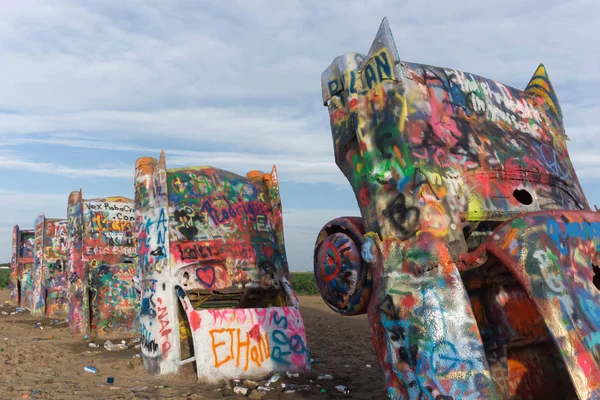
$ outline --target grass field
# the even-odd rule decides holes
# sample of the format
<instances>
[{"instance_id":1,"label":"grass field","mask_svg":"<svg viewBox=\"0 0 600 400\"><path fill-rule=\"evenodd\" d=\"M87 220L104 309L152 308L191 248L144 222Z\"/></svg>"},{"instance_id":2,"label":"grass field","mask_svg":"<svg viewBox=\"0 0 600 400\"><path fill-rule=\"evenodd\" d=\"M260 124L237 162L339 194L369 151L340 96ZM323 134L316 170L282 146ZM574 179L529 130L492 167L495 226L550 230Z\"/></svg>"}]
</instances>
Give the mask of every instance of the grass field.
<instances>
[{"instance_id":1,"label":"grass field","mask_svg":"<svg viewBox=\"0 0 600 400\"><path fill-rule=\"evenodd\" d=\"M295 293L298 295L317 295L318 292L314 275L312 272L291 272L291 283Z\"/></svg>"},{"instance_id":2,"label":"grass field","mask_svg":"<svg viewBox=\"0 0 600 400\"><path fill-rule=\"evenodd\" d=\"M10 274L10 269L0 269L0 289L3 289L8 288L8 282ZM0 264L0 268L1 267L9 266L9 264Z\"/></svg>"}]
</instances>

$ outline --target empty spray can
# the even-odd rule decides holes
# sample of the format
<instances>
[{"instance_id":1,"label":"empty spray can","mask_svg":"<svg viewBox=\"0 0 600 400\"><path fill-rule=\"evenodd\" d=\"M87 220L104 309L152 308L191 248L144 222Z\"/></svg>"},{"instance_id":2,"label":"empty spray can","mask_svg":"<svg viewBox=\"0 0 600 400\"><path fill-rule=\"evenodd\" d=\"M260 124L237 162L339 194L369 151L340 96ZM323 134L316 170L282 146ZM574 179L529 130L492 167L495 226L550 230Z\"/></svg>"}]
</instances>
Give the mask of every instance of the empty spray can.
<instances>
[{"instance_id":1,"label":"empty spray can","mask_svg":"<svg viewBox=\"0 0 600 400\"><path fill-rule=\"evenodd\" d=\"M347 387L342 385L339 385L335 387L336 390L340 392L345 394L349 394L350 392L350 391Z\"/></svg>"}]
</instances>

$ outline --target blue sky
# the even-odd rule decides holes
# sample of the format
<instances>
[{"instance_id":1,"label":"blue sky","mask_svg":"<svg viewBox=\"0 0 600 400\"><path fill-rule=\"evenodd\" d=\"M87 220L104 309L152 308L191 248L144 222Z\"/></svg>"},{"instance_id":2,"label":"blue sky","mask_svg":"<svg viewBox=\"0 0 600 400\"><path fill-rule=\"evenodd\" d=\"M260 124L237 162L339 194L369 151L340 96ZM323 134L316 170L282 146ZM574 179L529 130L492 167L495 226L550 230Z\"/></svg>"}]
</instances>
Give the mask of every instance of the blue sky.
<instances>
[{"instance_id":1,"label":"blue sky","mask_svg":"<svg viewBox=\"0 0 600 400\"><path fill-rule=\"evenodd\" d=\"M383 17L387 15L402 60L460 69L523 89L540 62L546 65L563 109L571 157L590 203L600 205L600 144L596 141L600 111L600 35L595 35L600 18L600 1L427 1L296 1L118 1L3 1L0 16L0 197L0 263L10 259L10 233L15 222L27 229L42 211L49 217L65 217L69 192L83 187L84 197L133 196L133 169L139 156L159 156L160 149L166 150L167 166L211 165L242 174L253 169L269 169L275 163L279 171L288 257L292 270L312 270L312 248L320 227L334 217L359 213L348 183L335 166L327 110L321 103L320 75L336 56L352 51L366 54Z\"/></svg>"}]
</instances>

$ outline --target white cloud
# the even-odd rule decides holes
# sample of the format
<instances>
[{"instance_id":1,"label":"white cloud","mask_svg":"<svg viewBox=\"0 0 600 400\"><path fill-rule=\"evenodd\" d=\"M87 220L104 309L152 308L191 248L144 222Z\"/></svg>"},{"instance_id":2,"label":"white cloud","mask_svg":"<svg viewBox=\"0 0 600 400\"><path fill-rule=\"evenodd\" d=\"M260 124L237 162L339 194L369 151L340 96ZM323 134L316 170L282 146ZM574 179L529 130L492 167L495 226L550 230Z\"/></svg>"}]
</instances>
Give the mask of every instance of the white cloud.
<instances>
[{"instance_id":1,"label":"white cloud","mask_svg":"<svg viewBox=\"0 0 600 400\"><path fill-rule=\"evenodd\" d=\"M22 171L36 172L46 174L57 175L67 177L96 177L119 178L124 178L133 179L133 168L129 169L84 168L72 167L51 163L31 161L20 156L20 155L3 152L0 156L0 169L8 169Z\"/></svg>"},{"instance_id":2,"label":"white cloud","mask_svg":"<svg viewBox=\"0 0 600 400\"><path fill-rule=\"evenodd\" d=\"M336 185L347 186L347 181L330 157L311 157L304 155L271 155L267 157L263 154L259 154L244 152L207 152L176 150L166 150L167 168L203 165L208 165L237 173L243 175L251 169L257 169L269 172L274 164L277 168L280 181L285 182L312 183L326 183ZM73 178L78 177L98 177L128 179L133 179L133 165L129 168L114 168L110 169L98 167L89 168L73 167L52 163L33 161L16 152L9 152L5 150L0 155L0 169L36 172ZM87 141L59 139L16 139L12 144L25 143L59 144L64 146L80 148L131 151L137 152L141 156L152 156L158 158L161 149L148 149L136 146L125 146Z\"/></svg>"},{"instance_id":3,"label":"white cloud","mask_svg":"<svg viewBox=\"0 0 600 400\"><path fill-rule=\"evenodd\" d=\"M584 89L597 86L600 54L586 50L600 47L600 37L593 34L600 11L599 2L582 0L565 2L531 1L525 7L520 1L484 2L469 0L458 4L439 1L426 6L417 1L404 3L401 8L393 1L356 2L332 1L325 3L316 1L268 1L199 2L177 1L166 4L159 1L113 1L82 3L55 0L51 5L28 1L4 3L0 23L0 56L3 60L0 92L11 95L0 97L0 109L16 111L0 117L0 137L37 133L62 132L101 133L108 140L123 136L142 144L147 137L199 149L207 145L222 149L332 157L331 144L326 109L320 105L320 74L337 55L350 51L367 52L382 16L388 16L402 59L463 69L523 88L540 60L546 63L561 98L579 87L578 101L591 95L598 100L597 90ZM596 114L590 109L580 111L582 118L567 118L569 131L591 129Z\"/></svg>"},{"instance_id":4,"label":"white cloud","mask_svg":"<svg viewBox=\"0 0 600 400\"><path fill-rule=\"evenodd\" d=\"M60 132L102 133L105 142L110 138L126 136L141 143L148 138L160 138L166 142L182 145L202 146L204 144L218 144L223 146L307 154L312 153L322 154L331 150L331 135L327 127L319 127L309 119L296 116L293 110L280 108L228 107L218 108L205 107L188 109L166 109L154 111L92 111L52 114L4 114L0 120L0 136L8 140L14 136L37 132L53 133Z\"/></svg>"}]
</instances>

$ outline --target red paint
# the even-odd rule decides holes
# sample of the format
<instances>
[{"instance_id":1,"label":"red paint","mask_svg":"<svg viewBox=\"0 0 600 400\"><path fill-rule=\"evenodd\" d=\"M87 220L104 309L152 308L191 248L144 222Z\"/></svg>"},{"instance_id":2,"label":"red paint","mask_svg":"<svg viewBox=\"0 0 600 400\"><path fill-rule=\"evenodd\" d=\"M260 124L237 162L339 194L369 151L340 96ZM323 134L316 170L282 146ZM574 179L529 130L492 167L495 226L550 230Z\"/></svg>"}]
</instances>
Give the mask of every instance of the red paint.
<instances>
[{"instance_id":1,"label":"red paint","mask_svg":"<svg viewBox=\"0 0 600 400\"><path fill-rule=\"evenodd\" d=\"M263 250L265 255L269 258L271 258L274 254L274 250L271 246L267 245L263 247Z\"/></svg>"},{"instance_id":2,"label":"red paint","mask_svg":"<svg viewBox=\"0 0 600 400\"><path fill-rule=\"evenodd\" d=\"M371 198L370 193L367 187L364 187L360 190L359 195L359 200L361 204L361 205L365 206L367 205L371 202Z\"/></svg>"},{"instance_id":3,"label":"red paint","mask_svg":"<svg viewBox=\"0 0 600 400\"><path fill-rule=\"evenodd\" d=\"M341 258L338 250L333 243L327 240L324 244L322 251L325 257L321 260L322 264L320 269L323 280L328 283L336 277L341 267ZM328 274L327 270L331 270Z\"/></svg>"},{"instance_id":4,"label":"red paint","mask_svg":"<svg viewBox=\"0 0 600 400\"><path fill-rule=\"evenodd\" d=\"M191 329L194 331L198 330L200 328L201 324L201 320L200 315L196 312L191 312L189 315L189 320Z\"/></svg>"},{"instance_id":5,"label":"red paint","mask_svg":"<svg viewBox=\"0 0 600 400\"><path fill-rule=\"evenodd\" d=\"M404 307L408 309L412 309L414 306L416 302L413 296L411 295L406 297L405 297L402 302L402 307Z\"/></svg>"},{"instance_id":6,"label":"red paint","mask_svg":"<svg viewBox=\"0 0 600 400\"><path fill-rule=\"evenodd\" d=\"M257 323L249 332L249 336L253 339L257 341L260 341L261 337L260 332L260 327Z\"/></svg>"},{"instance_id":7,"label":"red paint","mask_svg":"<svg viewBox=\"0 0 600 400\"><path fill-rule=\"evenodd\" d=\"M211 288L214 283L215 279L215 273L214 268L210 267L207 267L203 268L198 268L196 271L197 276L200 281Z\"/></svg>"}]
</instances>

